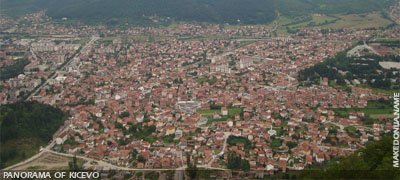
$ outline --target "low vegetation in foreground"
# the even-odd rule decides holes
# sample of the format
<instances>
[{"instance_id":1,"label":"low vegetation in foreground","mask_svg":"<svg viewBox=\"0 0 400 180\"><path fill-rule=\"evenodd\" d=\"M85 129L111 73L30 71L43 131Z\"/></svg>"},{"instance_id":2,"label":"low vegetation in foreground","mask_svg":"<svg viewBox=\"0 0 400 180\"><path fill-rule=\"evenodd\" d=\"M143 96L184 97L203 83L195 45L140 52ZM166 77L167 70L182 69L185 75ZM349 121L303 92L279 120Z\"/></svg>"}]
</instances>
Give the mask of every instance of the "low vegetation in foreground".
<instances>
[{"instance_id":1,"label":"low vegetation in foreground","mask_svg":"<svg viewBox=\"0 0 400 180\"><path fill-rule=\"evenodd\" d=\"M381 140L369 143L366 147L357 151L353 154L347 157L342 158L336 161L333 161L326 165L320 171L319 167L316 169L311 168L309 171L303 171L300 177L304 179L400 179L400 171L396 168L393 167L393 139L389 136L385 136Z\"/></svg>"}]
</instances>

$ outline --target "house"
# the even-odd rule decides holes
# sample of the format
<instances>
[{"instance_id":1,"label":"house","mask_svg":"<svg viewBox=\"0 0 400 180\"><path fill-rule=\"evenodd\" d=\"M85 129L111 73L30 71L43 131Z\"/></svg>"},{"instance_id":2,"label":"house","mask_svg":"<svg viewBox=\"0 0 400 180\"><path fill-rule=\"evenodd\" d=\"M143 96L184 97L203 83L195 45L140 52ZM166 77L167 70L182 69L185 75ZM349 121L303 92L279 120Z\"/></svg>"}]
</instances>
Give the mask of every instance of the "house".
<instances>
[{"instance_id":1,"label":"house","mask_svg":"<svg viewBox=\"0 0 400 180\"><path fill-rule=\"evenodd\" d=\"M175 134L176 129L175 126L168 126L164 129L166 129L166 131L165 135L168 135Z\"/></svg>"},{"instance_id":2,"label":"house","mask_svg":"<svg viewBox=\"0 0 400 180\"><path fill-rule=\"evenodd\" d=\"M228 109L226 107L222 107L221 109L221 113L223 116L227 116L228 114Z\"/></svg>"},{"instance_id":3,"label":"house","mask_svg":"<svg viewBox=\"0 0 400 180\"><path fill-rule=\"evenodd\" d=\"M316 157L316 162L321 163L325 161L325 158L323 153L318 153Z\"/></svg>"}]
</instances>

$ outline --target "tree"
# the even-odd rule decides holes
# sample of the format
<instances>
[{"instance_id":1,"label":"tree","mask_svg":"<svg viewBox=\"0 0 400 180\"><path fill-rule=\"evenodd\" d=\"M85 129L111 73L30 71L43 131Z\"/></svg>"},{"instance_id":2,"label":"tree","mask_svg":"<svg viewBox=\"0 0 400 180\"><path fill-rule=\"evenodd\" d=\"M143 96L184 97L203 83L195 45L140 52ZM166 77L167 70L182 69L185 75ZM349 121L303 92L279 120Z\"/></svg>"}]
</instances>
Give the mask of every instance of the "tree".
<instances>
[{"instance_id":1,"label":"tree","mask_svg":"<svg viewBox=\"0 0 400 180\"><path fill-rule=\"evenodd\" d=\"M134 148L131 152L131 158L132 160L136 160L138 156L139 152L135 149Z\"/></svg>"},{"instance_id":2,"label":"tree","mask_svg":"<svg viewBox=\"0 0 400 180\"><path fill-rule=\"evenodd\" d=\"M144 163L146 162L146 160L143 156L139 155L137 159L139 162Z\"/></svg>"},{"instance_id":3,"label":"tree","mask_svg":"<svg viewBox=\"0 0 400 180\"><path fill-rule=\"evenodd\" d=\"M76 156L75 156L71 159L73 160L68 163L69 167L69 170L72 171L78 171L83 169L78 165Z\"/></svg>"},{"instance_id":4,"label":"tree","mask_svg":"<svg viewBox=\"0 0 400 180\"><path fill-rule=\"evenodd\" d=\"M190 179L196 179L197 177L197 170L198 172L197 166L195 162L195 160L193 163L189 163L188 166L188 168L186 170L188 175Z\"/></svg>"},{"instance_id":5,"label":"tree","mask_svg":"<svg viewBox=\"0 0 400 180\"><path fill-rule=\"evenodd\" d=\"M130 113L127 111L123 111L125 112L120 113L119 117L122 118L129 117Z\"/></svg>"},{"instance_id":6,"label":"tree","mask_svg":"<svg viewBox=\"0 0 400 180\"><path fill-rule=\"evenodd\" d=\"M229 169L238 170L242 170L246 171L250 170L250 166L249 162L245 159L243 159L235 153L231 152L228 156L228 165L227 165Z\"/></svg>"},{"instance_id":7,"label":"tree","mask_svg":"<svg viewBox=\"0 0 400 180\"><path fill-rule=\"evenodd\" d=\"M145 174L145 179L154 180L158 180L159 178L159 173L154 171L152 171Z\"/></svg>"},{"instance_id":8,"label":"tree","mask_svg":"<svg viewBox=\"0 0 400 180\"><path fill-rule=\"evenodd\" d=\"M0 80L4 80L18 76L18 75L23 73L25 71L23 71L25 66L30 63L28 60L24 59L20 59L15 63L11 65L4 67L0 70Z\"/></svg>"},{"instance_id":9,"label":"tree","mask_svg":"<svg viewBox=\"0 0 400 180\"><path fill-rule=\"evenodd\" d=\"M288 143L287 141L287 146L291 149L297 146L297 143L295 142L289 141Z\"/></svg>"}]
</instances>

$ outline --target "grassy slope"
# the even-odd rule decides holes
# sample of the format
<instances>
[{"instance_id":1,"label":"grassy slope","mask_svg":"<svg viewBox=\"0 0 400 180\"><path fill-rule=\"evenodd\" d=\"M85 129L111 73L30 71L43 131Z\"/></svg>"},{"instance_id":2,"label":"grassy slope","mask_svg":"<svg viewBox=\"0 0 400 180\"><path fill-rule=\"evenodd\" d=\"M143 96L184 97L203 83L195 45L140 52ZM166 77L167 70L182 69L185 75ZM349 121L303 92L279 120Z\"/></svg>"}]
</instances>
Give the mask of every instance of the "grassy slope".
<instances>
[{"instance_id":1,"label":"grassy slope","mask_svg":"<svg viewBox=\"0 0 400 180\"><path fill-rule=\"evenodd\" d=\"M1 143L1 147L0 151L3 152L14 152L16 153L14 157L8 160L2 164L2 167L7 167L22 161L30 157L31 157L39 152L40 147L46 145L47 142L41 140L41 139L34 137L30 138L22 138L16 141L8 141L4 143Z\"/></svg>"}]
</instances>

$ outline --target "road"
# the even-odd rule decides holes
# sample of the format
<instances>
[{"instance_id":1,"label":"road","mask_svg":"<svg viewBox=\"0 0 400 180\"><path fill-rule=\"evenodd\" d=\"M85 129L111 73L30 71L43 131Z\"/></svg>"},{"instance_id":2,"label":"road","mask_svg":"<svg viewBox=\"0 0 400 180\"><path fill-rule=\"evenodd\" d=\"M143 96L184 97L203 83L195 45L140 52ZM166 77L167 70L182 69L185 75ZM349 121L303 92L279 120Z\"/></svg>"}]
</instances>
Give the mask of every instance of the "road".
<instances>
[{"instance_id":1,"label":"road","mask_svg":"<svg viewBox=\"0 0 400 180\"><path fill-rule=\"evenodd\" d=\"M333 148L330 146L318 145L317 147L320 148L329 149ZM340 149L350 151L356 151L356 149L348 148L338 148ZM334 148L336 148L335 146Z\"/></svg>"},{"instance_id":2,"label":"road","mask_svg":"<svg viewBox=\"0 0 400 180\"><path fill-rule=\"evenodd\" d=\"M224 142L223 147L219 154L215 155L212 156L212 160L204 167L211 167L212 164L215 160L216 159L223 155L225 151L227 144L227 140L228 138L231 134L231 132L224 132L224 138L225 138Z\"/></svg>"},{"instance_id":3,"label":"road","mask_svg":"<svg viewBox=\"0 0 400 180\"><path fill-rule=\"evenodd\" d=\"M364 45L367 49L371 51L375 54L380 55L377 51L374 50L376 49L374 49L365 42L367 41L363 41Z\"/></svg>"},{"instance_id":4,"label":"road","mask_svg":"<svg viewBox=\"0 0 400 180\"><path fill-rule=\"evenodd\" d=\"M34 51L33 52L32 48L30 48L30 53L31 51L32 57L36 60L34 61L38 61L38 58Z\"/></svg>"},{"instance_id":5,"label":"road","mask_svg":"<svg viewBox=\"0 0 400 180\"><path fill-rule=\"evenodd\" d=\"M91 39L85 46L78 50L78 51L68 62L60 66L58 69L62 69L69 66L73 61L75 61L82 51L84 51L91 47L93 44L98 38L99 37L94 36L93 35ZM25 100L29 100L35 95L44 87L48 84L51 79L55 79L58 75L58 71L54 71L56 72L50 76L47 80L36 88L35 89ZM35 59L36 56L32 50L31 51Z\"/></svg>"},{"instance_id":6,"label":"road","mask_svg":"<svg viewBox=\"0 0 400 180\"><path fill-rule=\"evenodd\" d=\"M156 168L143 168L145 169L137 168L132 168L117 166L110 163L104 161L91 158L79 155L63 153L58 152L54 151L50 148L55 145L55 139L53 139L53 141L45 147L41 149L39 153L17 164L8 167L3 169L4 170L11 170L24 165L33 161L37 159L46 152L66 157L76 157L84 160L90 162L94 162L98 165L95 166L99 166L112 170L121 170L142 171L169 171L173 170L178 172L181 171L181 172L187 168L187 166L186 165L178 168L162 168L164 169ZM229 169L211 167L205 166L197 166L197 167L206 169L221 170L227 170ZM63 130L63 131L67 130L67 128Z\"/></svg>"},{"instance_id":7,"label":"road","mask_svg":"<svg viewBox=\"0 0 400 180\"><path fill-rule=\"evenodd\" d=\"M94 162L98 165L95 166L99 166L112 170L121 170L142 171L172 171L170 170L182 171L186 169L187 167L186 165L178 168L142 168L144 169L138 168L131 168L118 166L104 161L91 158L79 155L63 153L58 152L51 150L51 147L55 145L55 141L52 141L49 145L44 148L43 147L39 153L24 161L14 165L8 167L3 169L4 170L10 170L15 169L15 168L26 164L27 163L31 162L38 158L43 154L46 152L49 153L55 154L61 156L68 157L72 158L73 157L79 158L89 162ZM200 168L218 170L223 170L225 171L229 169L210 167L201 165L196 167Z\"/></svg>"}]
</instances>

